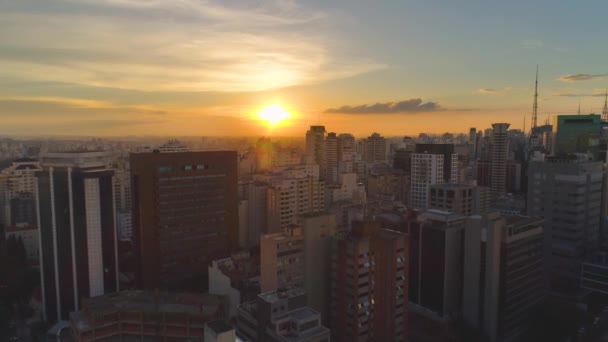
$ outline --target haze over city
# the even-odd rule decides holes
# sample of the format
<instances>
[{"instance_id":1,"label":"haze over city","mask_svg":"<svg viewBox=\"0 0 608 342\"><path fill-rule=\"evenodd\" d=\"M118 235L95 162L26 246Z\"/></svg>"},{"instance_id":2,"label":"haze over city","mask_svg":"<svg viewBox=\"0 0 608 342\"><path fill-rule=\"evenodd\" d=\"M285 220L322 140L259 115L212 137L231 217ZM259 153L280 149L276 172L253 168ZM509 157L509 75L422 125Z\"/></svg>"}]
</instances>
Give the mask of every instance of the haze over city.
<instances>
[{"instance_id":1,"label":"haze over city","mask_svg":"<svg viewBox=\"0 0 608 342\"><path fill-rule=\"evenodd\" d=\"M319 122L362 137L378 130L386 135L455 132L464 132L470 127L488 127L492 122L509 121L512 128L522 128L525 114L529 125L536 64L540 64L539 122L544 122L548 115L576 113L579 105L584 113L600 113L607 83L605 14L608 10L604 1L572 2L537 1L493 2L385 1L255 1L83 0L37 1L5 1L0 4L0 99L1 135L94 135L98 136L153 135L266 135L297 136L308 126ZM267 125L257 114L274 103L282 107L291 117L276 125Z\"/></svg>"}]
</instances>

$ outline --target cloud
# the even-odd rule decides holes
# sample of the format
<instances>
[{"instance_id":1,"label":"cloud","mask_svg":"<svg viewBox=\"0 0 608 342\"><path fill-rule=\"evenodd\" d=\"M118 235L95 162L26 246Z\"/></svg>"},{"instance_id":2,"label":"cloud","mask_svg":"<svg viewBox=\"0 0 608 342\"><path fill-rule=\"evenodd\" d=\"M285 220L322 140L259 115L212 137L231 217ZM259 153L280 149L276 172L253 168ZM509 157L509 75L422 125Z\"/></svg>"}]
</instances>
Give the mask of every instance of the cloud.
<instances>
[{"instance_id":1,"label":"cloud","mask_svg":"<svg viewBox=\"0 0 608 342\"><path fill-rule=\"evenodd\" d=\"M263 2L253 5L246 1L192 0L70 0L37 3L31 0L16 2L1 2L0 7L0 22L3 28L0 37L0 77L14 78L43 82L53 81L100 87L148 91L183 91L250 92L323 82L329 80L349 77L384 68L384 64L374 62L362 57L340 57L331 34L326 32L331 21L327 14L319 11L309 11L293 1L283 0Z\"/></svg>"},{"instance_id":2,"label":"cloud","mask_svg":"<svg viewBox=\"0 0 608 342\"><path fill-rule=\"evenodd\" d=\"M552 96L561 97L603 97L606 95L605 92L595 92L591 94L573 93L561 93L555 94Z\"/></svg>"},{"instance_id":3,"label":"cloud","mask_svg":"<svg viewBox=\"0 0 608 342\"><path fill-rule=\"evenodd\" d=\"M529 40L524 40L522 43L523 46L527 48L540 48L544 47L544 42L539 40L531 39L527 39Z\"/></svg>"},{"instance_id":4,"label":"cloud","mask_svg":"<svg viewBox=\"0 0 608 342\"><path fill-rule=\"evenodd\" d=\"M327 113L358 114L378 114L407 113L430 112L443 110L437 102L428 102L424 103L420 98L413 98L411 99L397 102L375 103L377 104L368 105L350 106L346 105L338 108L331 108L324 111Z\"/></svg>"},{"instance_id":5,"label":"cloud","mask_svg":"<svg viewBox=\"0 0 608 342\"><path fill-rule=\"evenodd\" d=\"M573 74L569 75L566 75L559 78L560 81L567 82L587 81L588 80L599 79L608 77L608 74Z\"/></svg>"},{"instance_id":6,"label":"cloud","mask_svg":"<svg viewBox=\"0 0 608 342\"><path fill-rule=\"evenodd\" d=\"M481 88L476 91L476 93L487 95L491 95L508 92L512 90L512 87L506 87L502 88L498 88L500 89L494 88Z\"/></svg>"}]
</instances>

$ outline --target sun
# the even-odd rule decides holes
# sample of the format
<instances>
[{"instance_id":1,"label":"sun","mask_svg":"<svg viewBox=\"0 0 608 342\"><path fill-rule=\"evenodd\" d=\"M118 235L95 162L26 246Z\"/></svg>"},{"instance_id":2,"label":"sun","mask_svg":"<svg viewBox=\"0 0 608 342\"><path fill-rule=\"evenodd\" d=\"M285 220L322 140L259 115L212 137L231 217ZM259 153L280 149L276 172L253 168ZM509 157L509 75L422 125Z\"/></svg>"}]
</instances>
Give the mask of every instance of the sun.
<instances>
[{"instance_id":1,"label":"sun","mask_svg":"<svg viewBox=\"0 0 608 342\"><path fill-rule=\"evenodd\" d=\"M291 114L279 105L277 104L273 104L266 107L261 110L258 114L260 118L267 121L270 126L274 126L279 124L283 121L291 117Z\"/></svg>"}]
</instances>

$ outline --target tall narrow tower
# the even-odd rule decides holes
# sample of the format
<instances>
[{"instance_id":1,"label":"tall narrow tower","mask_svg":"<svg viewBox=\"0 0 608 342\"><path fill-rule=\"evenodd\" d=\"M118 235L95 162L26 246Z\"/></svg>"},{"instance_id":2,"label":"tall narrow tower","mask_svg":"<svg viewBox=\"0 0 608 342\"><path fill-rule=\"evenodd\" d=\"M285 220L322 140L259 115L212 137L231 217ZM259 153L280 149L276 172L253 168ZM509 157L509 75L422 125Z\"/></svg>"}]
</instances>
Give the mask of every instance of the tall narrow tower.
<instances>
[{"instance_id":1,"label":"tall narrow tower","mask_svg":"<svg viewBox=\"0 0 608 342\"><path fill-rule=\"evenodd\" d=\"M608 88L606 91L605 97L605 101L602 113L602 121L608 121Z\"/></svg>"}]
</instances>

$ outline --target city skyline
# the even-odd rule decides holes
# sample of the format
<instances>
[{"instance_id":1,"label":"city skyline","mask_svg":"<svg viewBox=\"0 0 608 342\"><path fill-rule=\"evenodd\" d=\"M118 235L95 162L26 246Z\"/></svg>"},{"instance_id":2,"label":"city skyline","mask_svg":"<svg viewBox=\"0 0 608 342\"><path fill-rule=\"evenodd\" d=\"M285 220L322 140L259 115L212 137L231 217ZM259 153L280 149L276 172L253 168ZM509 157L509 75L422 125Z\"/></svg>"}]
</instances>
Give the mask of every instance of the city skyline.
<instances>
[{"instance_id":1,"label":"city skyline","mask_svg":"<svg viewBox=\"0 0 608 342\"><path fill-rule=\"evenodd\" d=\"M0 45L0 84L4 90L0 98L1 135L33 135L126 136L130 135L297 136L310 125L319 123L362 137L378 131L387 136L419 133L465 132L470 127L485 128L494 122L510 122L512 129L522 128L525 115L529 130L536 64L540 64L539 97L539 124L551 115L576 113L580 103L581 113L601 113L608 80L602 34L602 14L608 5L597 0L592 7L548 2L497 4L471 3L385 2L375 6L362 1L327 4L320 1L300 2L281 0L252 4L211 1L66 0L43 4L33 1L6 2L0 5ZM268 125L256 114L276 103L292 115L281 124Z\"/></svg>"}]
</instances>

